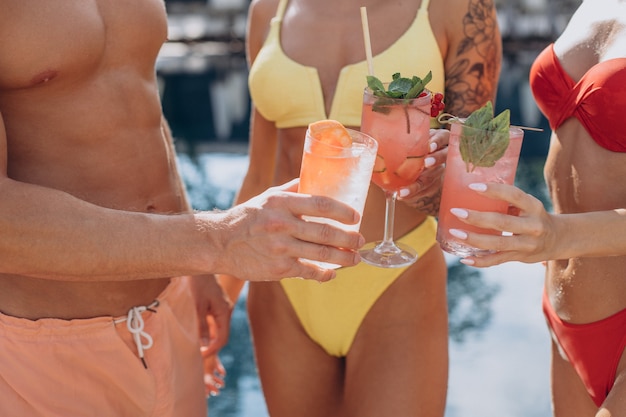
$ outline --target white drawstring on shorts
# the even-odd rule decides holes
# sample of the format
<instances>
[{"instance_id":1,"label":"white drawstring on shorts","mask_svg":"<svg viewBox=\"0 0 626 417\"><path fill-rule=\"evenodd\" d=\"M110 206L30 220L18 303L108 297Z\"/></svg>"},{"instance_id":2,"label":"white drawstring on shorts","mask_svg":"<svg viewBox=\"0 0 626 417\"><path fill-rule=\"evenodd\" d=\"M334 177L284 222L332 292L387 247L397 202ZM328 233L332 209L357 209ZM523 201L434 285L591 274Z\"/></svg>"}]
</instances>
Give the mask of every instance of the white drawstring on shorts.
<instances>
[{"instance_id":1,"label":"white drawstring on shorts","mask_svg":"<svg viewBox=\"0 0 626 417\"><path fill-rule=\"evenodd\" d=\"M150 334L145 331L144 330L145 325L142 313L146 311L157 312L154 308L160 304L156 299L153 303L148 306L144 306L132 307L125 318L115 320L115 324L120 323L125 321L127 328L132 335L138 352L138 355L144 366L147 370L147 365L144 356L144 351L152 347L153 345L153 339Z\"/></svg>"}]
</instances>

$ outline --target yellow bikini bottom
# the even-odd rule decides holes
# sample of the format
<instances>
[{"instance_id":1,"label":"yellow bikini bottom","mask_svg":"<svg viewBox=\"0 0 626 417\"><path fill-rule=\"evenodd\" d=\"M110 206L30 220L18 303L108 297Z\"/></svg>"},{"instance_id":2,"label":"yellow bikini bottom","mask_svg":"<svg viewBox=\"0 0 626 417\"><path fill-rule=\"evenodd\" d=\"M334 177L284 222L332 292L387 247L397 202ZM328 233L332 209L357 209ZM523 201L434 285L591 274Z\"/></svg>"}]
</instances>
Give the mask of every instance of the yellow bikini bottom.
<instances>
[{"instance_id":1,"label":"yellow bikini bottom","mask_svg":"<svg viewBox=\"0 0 626 417\"><path fill-rule=\"evenodd\" d=\"M380 296L408 267L400 268L379 268L362 262L356 266L337 270L337 277L331 281L324 283L296 278L281 279L281 284L303 327L311 339L317 343L330 355L341 357L346 356L364 317ZM424 222L398 240L411 246L422 256L436 243L436 220L429 216Z\"/></svg>"}]
</instances>

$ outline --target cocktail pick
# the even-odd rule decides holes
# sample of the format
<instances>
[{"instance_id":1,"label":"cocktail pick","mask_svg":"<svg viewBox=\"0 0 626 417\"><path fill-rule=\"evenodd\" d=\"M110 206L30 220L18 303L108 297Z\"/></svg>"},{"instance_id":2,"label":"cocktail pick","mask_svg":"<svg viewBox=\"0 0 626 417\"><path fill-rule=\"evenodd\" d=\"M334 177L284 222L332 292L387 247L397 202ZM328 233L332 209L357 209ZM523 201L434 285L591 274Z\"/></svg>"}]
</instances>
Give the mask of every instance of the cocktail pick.
<instances>
[{"instance_id":1,"label":"cocktail pick","mask_svg":"<svg viewBox=\"0 0 626 417\"><path fill-rule=\"evenodd\" d=\"M441 113L437 119L440 125L458 122L462 123L462 119L449 113ZM527 130L532 131L541 132L545 129L532 127L515 125L510 125L510 127L515 128L519 128L523 130Z\"/></svg>"}]
</instances>

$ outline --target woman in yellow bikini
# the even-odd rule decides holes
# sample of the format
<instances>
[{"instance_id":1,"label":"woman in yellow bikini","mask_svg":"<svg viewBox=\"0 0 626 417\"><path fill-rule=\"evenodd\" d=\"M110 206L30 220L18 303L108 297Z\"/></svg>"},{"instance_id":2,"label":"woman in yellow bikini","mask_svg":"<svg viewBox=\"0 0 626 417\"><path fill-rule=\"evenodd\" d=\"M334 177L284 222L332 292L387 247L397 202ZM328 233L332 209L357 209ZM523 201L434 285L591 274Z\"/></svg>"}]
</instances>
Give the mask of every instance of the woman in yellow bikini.
<instances>
[{"instance_id":1,"label":"woman in yellow bikini","mask_svg":"<svg viewBox=\"0 0 626 417\"><path fill-rule=\"evenodd\" d=\"M431 153L420 181L400 194L405 200L396 207L394 235L415 248L421 256L413 266L400 269L383 269L363 264L338 270L335 280L320 285L295 278L276 283L250 284L248 306L258 368L268 409L272 417L345 416L444 416L448 370L446 280L447 270L443 255L435 241L435 222L447 139L446 130L431 130ZM307 124L322 119L335 119L349 127L360 127L362 97L367 71L359 6L367 7L376 75L383 80L400 71L404 76L434 74L428 89L445 93L446 111L463 117L494 98L500 68L501 46L493 2L486 0L402 0L392 2L385 0L342 1L320 0L253 0L250 7L247 43L250 72L249 86L254 105L249 149L250 165L236 201L245 201L270 186L298 176ZM385 201L383 192L373 184L370 189L360 230L369 242L382 239ZM229 276L221 279L232 299L236 299L243 283Z\"/></svg>"}]
</instances>

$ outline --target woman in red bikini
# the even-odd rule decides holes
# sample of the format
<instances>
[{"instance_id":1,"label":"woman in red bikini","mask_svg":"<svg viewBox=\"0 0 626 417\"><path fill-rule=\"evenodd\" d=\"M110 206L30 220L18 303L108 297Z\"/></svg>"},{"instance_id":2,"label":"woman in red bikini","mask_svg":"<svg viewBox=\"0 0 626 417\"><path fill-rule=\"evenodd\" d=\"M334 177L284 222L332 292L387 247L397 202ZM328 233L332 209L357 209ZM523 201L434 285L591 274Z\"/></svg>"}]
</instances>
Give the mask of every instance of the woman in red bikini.
<instances>
[{"instance_id":1,"label":"woman in red bikini","mask_svg":"<svg viewBox=\"0 0 626 417\"><path fill-rule=\"evenodd\" d=\"M466 264L482 267L515 260L532 263L548 259L543 307L553 339L552 354L552 389L554 413L557 417L597 416L605 417L626 415L626 281L624 277L626 266L626 135L624 120L626 109L626 0L588 0L581 4L562 35L539 55L531 69L530 83L539 107L549 120L553 133L544 172L556 215L548 214L538 200L516 188L499 184L475 184L473 188L492 197L504 199L520 209L519 217L453 209L457 216L472 224L510 231L514 236L493 237L456 230L457 237L479 247L497 249L497 253L483 257L463 259Z\"/></svg>"}]
</instances>

